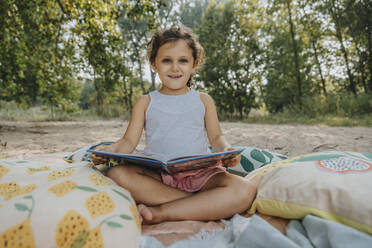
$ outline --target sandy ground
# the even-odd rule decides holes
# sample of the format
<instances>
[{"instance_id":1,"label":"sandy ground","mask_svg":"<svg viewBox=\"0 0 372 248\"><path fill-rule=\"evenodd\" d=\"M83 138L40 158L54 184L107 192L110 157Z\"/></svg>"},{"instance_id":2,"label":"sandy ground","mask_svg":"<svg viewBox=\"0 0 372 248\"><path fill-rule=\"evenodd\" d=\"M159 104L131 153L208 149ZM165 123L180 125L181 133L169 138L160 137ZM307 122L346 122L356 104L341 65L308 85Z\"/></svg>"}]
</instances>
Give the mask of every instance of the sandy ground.
<instances>
[{"instance_id":1,"label":"sandy ground","mask_svg":"<svg viewBox=\"0 0 372 248\"><path fill-rule=\"evenodd\" d=\"M318 151L333 150L365 152L372 152L372 128L362 127L338 127L316 126L292 125L277 125L255 124L231 123L223 122L221 125L224 133L229 142L234 145L252 146L290 156L294 156ZM15 157L30 154L63 153L67 154L84 146L91 145L103 141L115 141L122 136L128 123L120 121L69 122L16 122L0 121L0 158ZM138 147L143 150L144 144L144 137L143 136Z\"/></svg>"}]
</instances>

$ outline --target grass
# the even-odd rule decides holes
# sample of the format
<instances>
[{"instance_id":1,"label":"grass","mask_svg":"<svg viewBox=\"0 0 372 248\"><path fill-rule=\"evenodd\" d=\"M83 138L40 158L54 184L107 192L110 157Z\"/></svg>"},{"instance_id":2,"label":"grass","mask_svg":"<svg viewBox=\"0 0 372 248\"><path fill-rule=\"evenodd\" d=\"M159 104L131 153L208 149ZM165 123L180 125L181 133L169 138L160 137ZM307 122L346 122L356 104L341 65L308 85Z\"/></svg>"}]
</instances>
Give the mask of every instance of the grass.
<instances>
[{"instance_id":1,"label":"grass","mask_svg":"<svg viewBox=\"0 0 372 248\"><path fill-rule=\"evenodd\" d=\"M69 113L57 111L52 114L50 109L40 106L24 109L12 103L8 103L6 104L2 104L0 110L0 120L9 121L28 121L32 122L47 121L85 121L108 120L113 120L118 119L125 120L129 120L129 113L118 106L107 106L102 109L103 116L98 116L96 109L79 110ZM292 111L286 111L276 114L270 114L266 111L261 109L259 110L252 110L248 117L241 119L225 115L220 116L221 121L250 123L273 124L292 124L315 125L340 126L361 126L372 127L372 115L365 114L351 117L343 115L318 115L314 117L310 117L305 114Z\"/></svg>"},{"instance_id":2,"label":"grass","mask_svg":"<svg viewBox=\"0 0 372 248\"><path fill-rule=\"evenodd\" d=\"M359 116L351 118L346 116L333 116L329 115L312 118L305 116L286 116L282 114L272 114L274 115L262 116L251 116L241 121L247 123L251 123L274 124L292 124L315 125L340 126L359 126L372 127L372 116Z\"/></svg>"},{"instance_id":3,"label":"grass","mask_svg":"<svg viewBox=\"0 0 372 248\"><path fill-rule=\"evenodd\" d=\"M309 117L307 114L294 112L295 111L285 111L280 113L274 114L270 114L266 111L262 109L257 110L252 110L248 116L242 119L225 115L220 115L220 120L230 122L241 122L245 123L266 124L290 124L313 125L340 126L359 126L372 127L372 115L368 114L358 115L351 117L343 115L335 115L329 114L321 115L317 115L314 117Z\"/></svg>"},{"instance_id":4,"label":"grass","mask_svg":"<svg viewBox=\"0 0 372 248\"><path fill-rule=\"evenodd\" d=\"M128 113L124 111L121 115L111 116L107 116L111 112L103 111L106 116L101 116L97 115L96 110L91 109L85 110L80 110L69 113L60 111L52 113L49 109L45 109L41 107L33 107L26 110L21 108L14 109L0 109L0 120L7 121L27 121L31 122L54 121L92 121L105 120L124 119L128 119Z\"/></svg>"}]
</instances>

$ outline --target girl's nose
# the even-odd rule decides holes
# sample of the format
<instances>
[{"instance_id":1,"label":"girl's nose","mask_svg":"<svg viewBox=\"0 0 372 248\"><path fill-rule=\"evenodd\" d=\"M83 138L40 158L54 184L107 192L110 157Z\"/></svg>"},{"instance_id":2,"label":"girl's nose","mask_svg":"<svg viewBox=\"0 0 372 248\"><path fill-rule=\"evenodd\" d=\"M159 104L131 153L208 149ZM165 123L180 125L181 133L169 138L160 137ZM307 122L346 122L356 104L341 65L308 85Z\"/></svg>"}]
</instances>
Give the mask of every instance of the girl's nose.
<instances>
[{"instance_id":1,"label":"girl's nose","mask_svg":"<svg viewBox=\"0 0 372 248\"><path fill-rule=\"evenodd\" d=\"M178 71L179 68L178 67L177 63L172 63L172 68L171 66L172 71Z\"/></svg>"}]
</instances>

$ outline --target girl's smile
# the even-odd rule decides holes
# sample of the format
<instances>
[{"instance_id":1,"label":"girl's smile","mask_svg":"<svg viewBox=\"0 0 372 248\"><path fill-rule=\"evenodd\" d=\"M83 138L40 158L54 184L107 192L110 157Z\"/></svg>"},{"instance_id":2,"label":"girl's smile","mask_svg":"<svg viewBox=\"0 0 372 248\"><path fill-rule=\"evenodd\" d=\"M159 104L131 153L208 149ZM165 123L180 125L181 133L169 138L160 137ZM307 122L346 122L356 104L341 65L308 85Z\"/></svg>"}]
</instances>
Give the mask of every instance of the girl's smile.
<instances>
[{"instance_id":1,"label":"girl's smile","mask_svg":"<svg viewBox=\"0 0 372 248\"><path fill-rule=\"evenodd\" d=\"M182 77L182 75L169 75L170 78L174 79L178 79Z\"/></svg>"}]
</instances>

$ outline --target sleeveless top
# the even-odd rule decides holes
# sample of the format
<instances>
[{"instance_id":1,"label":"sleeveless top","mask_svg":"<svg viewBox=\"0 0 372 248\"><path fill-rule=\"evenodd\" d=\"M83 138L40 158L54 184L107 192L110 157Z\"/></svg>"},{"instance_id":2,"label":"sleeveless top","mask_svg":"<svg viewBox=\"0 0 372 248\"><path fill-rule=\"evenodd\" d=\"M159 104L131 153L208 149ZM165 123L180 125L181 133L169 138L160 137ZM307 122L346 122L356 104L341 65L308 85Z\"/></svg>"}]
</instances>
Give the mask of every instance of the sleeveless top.
<instances>
[{"instance_id":1,"label":"sleeveless top","mask_svg":"<svg viewBox=\"0 0 372 248\"><path fill-rule=\"evenodd\" d=\"M199 92L192 89L188 93L181 95L167 95L163 94L158 91L154 91L149 94L150 98L150 102L146 112L145 123L146 145L144 151L145 155L164 161L177 157L201 154L209 153L204 117L205 115L205 110L203 102L201 101Z\"/></svg>"}]
</instances>

